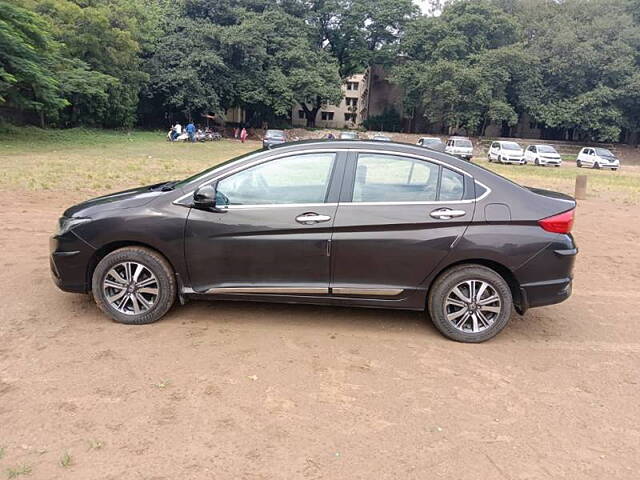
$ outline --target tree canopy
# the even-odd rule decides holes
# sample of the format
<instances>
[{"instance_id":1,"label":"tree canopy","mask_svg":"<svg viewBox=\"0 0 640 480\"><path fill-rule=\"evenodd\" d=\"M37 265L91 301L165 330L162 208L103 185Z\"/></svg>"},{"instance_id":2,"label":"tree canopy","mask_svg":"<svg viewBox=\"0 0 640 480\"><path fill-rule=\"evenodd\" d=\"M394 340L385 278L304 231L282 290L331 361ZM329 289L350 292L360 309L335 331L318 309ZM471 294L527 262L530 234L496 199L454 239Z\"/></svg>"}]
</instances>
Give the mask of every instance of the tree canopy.
<instances>
[{"instance_id":1,"label":"tree canopy","mask_svg":"<svg viewBox=\"0 0 640 480\"><path fill-rule=\"evenodd\" d=\"M323 105L341 101L341 83L352 74L364 72L370 65L385 64L391 80L403 89L405 116L423 116L427 123L482 134L490 123L513 127L525 115L554 135L612 141L636 137L640 131L640 0L435 0L421 13L412 0L139 0L0 0L0 113L25 112L28 117L55 126L130 127L134 125L158 125L173 118L196 117L203 113L222 113L231 106L245 108L248 123L285 122L294 107L303 111L311 127Z\"/></svg>"}]
</instances>

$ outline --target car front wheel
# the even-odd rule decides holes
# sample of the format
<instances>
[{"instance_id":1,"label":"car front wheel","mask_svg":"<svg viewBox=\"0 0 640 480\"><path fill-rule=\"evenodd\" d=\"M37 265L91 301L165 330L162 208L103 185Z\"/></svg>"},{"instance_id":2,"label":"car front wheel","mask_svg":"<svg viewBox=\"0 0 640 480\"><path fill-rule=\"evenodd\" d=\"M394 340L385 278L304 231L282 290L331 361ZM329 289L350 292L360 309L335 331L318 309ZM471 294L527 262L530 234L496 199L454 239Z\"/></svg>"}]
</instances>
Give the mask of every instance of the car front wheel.
<instances>
[{"instance_id":1,"label":"car front wheel","mask_svg":"<svg viewBox=\"0 0 640 480\"><path fill-rule=\"evenodd\" d=\"M157 321L167 313L175 301L177 288L173 270L165 258L153 250L141 247L126 247L114 251L104 257L95 268L92 279L92 293L98 307L115 321L126 324L147 324Z\"/></svg>"},{"instance_id":2,"label":"car front wheel","mask_svg":"<svg viewBox=\"0 0 640 480\"><path fill-rule=\"evenodd\" d=\"M513 306L511 290L504 279L492 269L479 265L472 264L454 267L442 274L435 282L429 294L428 309L432 322L441 333L452 340L468 343L476 343L485 341L495 336L508 324Z\"/></svg>"}]
</instances>

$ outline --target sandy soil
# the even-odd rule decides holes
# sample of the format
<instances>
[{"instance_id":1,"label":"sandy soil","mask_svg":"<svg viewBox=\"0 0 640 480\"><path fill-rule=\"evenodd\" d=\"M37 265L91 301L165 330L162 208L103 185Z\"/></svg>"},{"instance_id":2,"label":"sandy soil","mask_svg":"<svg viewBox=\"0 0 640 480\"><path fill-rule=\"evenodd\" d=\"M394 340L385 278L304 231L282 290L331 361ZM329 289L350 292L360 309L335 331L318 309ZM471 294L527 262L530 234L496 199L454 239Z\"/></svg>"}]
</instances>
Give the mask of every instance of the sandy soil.
<instances>
[{"instance_id":1,"label":"sandy soil","mask_svg":"<svg viewBox=\"0 0 640 480\"><path fill-rule=\"evenodd\" d=\"M640 249L640 219L619 203L581 202L575 232L580 248L573 298L563 304L513 316L511 324L497 339L481 345L462 345L443 339L420 313L238 303L192 303L172 311L165 320L151 326L129 327L107 321L86 297L59 292L49 278L47 240L57 217L79 194L23 194L1 193L0 280L0 479L10 475L8 469L25 468L33 479L428 479L637 479L640 468L640 327ZM66 452L71 457L66 468L59 463Z\"/></svg>"}]
</instances>

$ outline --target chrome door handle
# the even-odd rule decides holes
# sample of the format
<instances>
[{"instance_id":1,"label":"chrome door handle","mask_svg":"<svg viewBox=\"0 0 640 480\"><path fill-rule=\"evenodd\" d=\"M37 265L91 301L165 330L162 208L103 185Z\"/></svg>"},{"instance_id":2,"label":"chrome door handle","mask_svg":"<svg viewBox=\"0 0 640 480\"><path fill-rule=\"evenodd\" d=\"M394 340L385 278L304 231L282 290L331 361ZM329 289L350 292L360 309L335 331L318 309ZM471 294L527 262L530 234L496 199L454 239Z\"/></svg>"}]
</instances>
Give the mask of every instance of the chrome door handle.
<instances>
[{"instance_id":1,"label":"chrome door handle","mask_svg":"<svg viewBox=\"0 0 640 480\"><path fill-rule=\"evenodd\" d=\"M296 217L296 222L307 225L318 223L327 222L331 220L331 216L316 214L318 213L308 212L310 213L305 213Z\"/></svg>"},{"instance_id":2,"label":"chrome door handle","mask_svg":"<svg viewBox=\"0 0 640 480\"><path fill-rule=\"evenodd\" d=\"M433 218L446 220L449 219L459 217L466 215L466 211L462 210L454 210L446 208L435 210L430 213L430 216Z\"/></svg>"}]
</instances>

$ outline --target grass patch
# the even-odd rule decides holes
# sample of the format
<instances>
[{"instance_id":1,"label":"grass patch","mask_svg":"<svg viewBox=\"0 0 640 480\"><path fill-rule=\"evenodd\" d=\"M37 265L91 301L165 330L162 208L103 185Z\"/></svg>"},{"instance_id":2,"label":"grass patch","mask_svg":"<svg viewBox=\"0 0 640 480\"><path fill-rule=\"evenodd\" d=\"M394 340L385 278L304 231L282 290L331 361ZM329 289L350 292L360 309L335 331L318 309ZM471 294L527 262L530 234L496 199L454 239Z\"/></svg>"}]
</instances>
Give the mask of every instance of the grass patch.
<instances>
[{"instance_id":1,"label":"grass patch","mask_svg":"<svg viewBox=\"0 0 640 480\"><path fill-rule=\"evenodd\" d=\"M20 476L29 475L32 473L32 469L30 466L26 465L22 465L22 466L7 469L7 477L8 479L12 479L16 478Z\"/></svg>"},{"instance_id":2,"label":"grass patch","mask_svg":"<svg viewBox=\"0 0 640 480\"><path fill-rule=\"evenodd\" d=\"M71 466L73 462L71 455L67 452L65 452L62 456L60 460L60 464L63 468L67 468Z\"/></svg>"},{"instance_id":3,"label":"grass patch","mask_svg":"<svg viewBox=\"0 0 640 480\"><path fill-rule=\"evenodd\" d=\"M184 178L230 158L261 148L260 142L250 141L244 144L231 139L204 143L170 143L165 140L165 131L134 131L130 132L86 129L44 130L33 127L0 126L0 187L6 191L76 191L87 192L87 196L122 190L131 187ZM573 168L575 157L568 155L562 168L489 164L482 158L479 163L521 184L573 193L576 174L588 175L588 191L590 196L603 197L635 203L640 202L640 167L624 166L617 172Z\"/></svg>"},{"instance_id":4,"label":"grass patch","mask_svg":"<svg viewBox=\"0 0 640 480\"><path fill-rule=\"evenodd\" d=\"M25 132L14 137L0 133L0 186L5 190L82 190L106 192L122 190L130 187L184 178L230 158L261 148L261 143L254 141L243 144L235 140L201 143L169 143L162 132L124 132L78 129L54 131L25 128Z\"/></svg>"}]
</instances>

